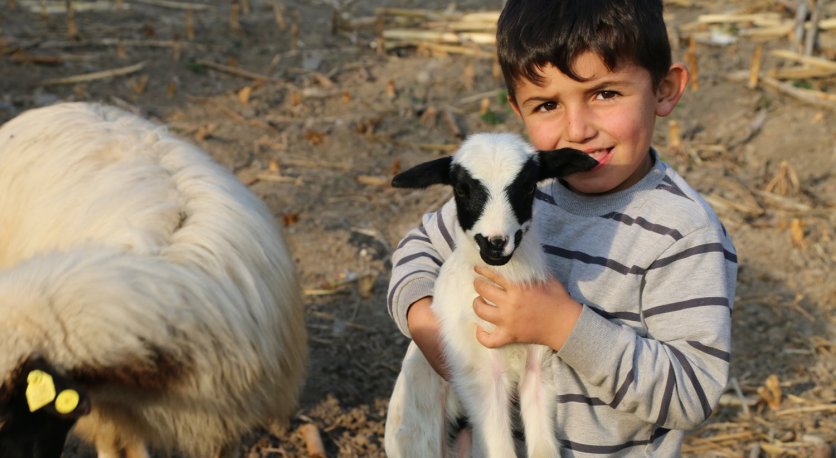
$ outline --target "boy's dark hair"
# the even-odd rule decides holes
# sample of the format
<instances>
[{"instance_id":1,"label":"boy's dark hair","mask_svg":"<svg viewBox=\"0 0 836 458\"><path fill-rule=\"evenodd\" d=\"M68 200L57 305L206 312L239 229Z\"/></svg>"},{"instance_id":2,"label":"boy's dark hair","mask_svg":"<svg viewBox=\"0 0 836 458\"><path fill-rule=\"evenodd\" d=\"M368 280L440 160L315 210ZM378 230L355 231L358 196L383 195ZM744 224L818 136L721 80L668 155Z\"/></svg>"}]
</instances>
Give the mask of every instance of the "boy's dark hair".
<instances>
[{"instance_id":1,"label":"boy's dark hair","mask_svg":"<svg viewBox=\"0 0 836 458\"><path fill-rule=\"evenodd\" d=\"M655 89L671 67L671 50L663 15L662 0L508 0L499 17L497 32L497 53L509 94L513 101L515 84L524 78L538 85L542 79L538 71L547 64L552 64L563 73L578 81L583 80L571 70L574 59L584 52L591 51L598 55L610 70L626 62L648 69Z\"/></svg>"}]
</instances>

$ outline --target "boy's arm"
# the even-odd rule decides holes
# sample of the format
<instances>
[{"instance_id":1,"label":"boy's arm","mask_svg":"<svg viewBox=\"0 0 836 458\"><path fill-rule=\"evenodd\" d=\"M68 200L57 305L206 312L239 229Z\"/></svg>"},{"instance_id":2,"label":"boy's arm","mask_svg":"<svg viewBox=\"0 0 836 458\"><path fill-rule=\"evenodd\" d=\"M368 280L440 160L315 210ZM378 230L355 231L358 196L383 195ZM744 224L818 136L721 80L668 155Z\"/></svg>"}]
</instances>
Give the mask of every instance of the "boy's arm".
<instances>
[{"instance_id":1,"label":"boy's arm","mask_svg":"<svg viewBox=\"0 0 836 458\"><path fill-rule=\"evenodd\" d=\"M408 337L413 338L407 318L410 307L422 298L432 297L435 280L443 262L452 252L456 235L455 212L455 204L451 199L438 211L425 214L420 225L408 233L401 241L392 256L392 270L387 297L388 311L401 332Z\"/></svg>"},{"instance_id":2,"label":"boy's arm","mask_svg":"<svg viewBox=\"0 0 836 458\"><path fill-rule=\"evenodd\" d=\"M613 408L636 415L647 421L668 429L690 429L700 424L710 415L727 383L731 341L731 311L735 288L737 261L733 245L723 233L713 228L704 228L679 240L648 268L643 278L640 304L647 335L643 336L630 327L618 325L585 306L571 334L557 354L586 381L589 392Z\"/></svg>"},{"instance_id":3,"label":"boy's arm","mask_svg":"<svg viewBox=\"0 0 836 458\"><path fill-rule=\"evenodd\" d=\"M407 318L410 332L413 340L433 369L445 380L449 380L449 371L444 359L441 338L440 339L441 325L431 308L432 302L432 297L425 297L413 303L409 308L408 314Z\"/></svg>"}]
</instances>

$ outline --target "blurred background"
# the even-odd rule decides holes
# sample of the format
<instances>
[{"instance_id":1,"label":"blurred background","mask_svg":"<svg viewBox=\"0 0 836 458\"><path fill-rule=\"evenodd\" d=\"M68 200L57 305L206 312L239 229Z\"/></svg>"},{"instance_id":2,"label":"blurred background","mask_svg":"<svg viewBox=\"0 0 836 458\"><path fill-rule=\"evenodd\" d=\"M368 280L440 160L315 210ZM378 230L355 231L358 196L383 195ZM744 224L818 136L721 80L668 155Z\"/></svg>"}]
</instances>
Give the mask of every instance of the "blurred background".
<instances>
[{"instance_id":1,"label":"blurred background","mask_svg":"<svg viewBox=\"0 0 836 458\"><path fill-rule=\"evenodd\" d=\"M477 131L524 131L508 105L492 42L501 0L468 0L454 3L438 0L0 0L0 124L29 108L70 100L106 102L155 120L205 149L267 202L287 235L304 288L312 360L300 410L289 425L254 432L240 445L250 457L317 456L309 450L320 438L325 456L382 457L382 437L387 403L407 342L387 315L385 297L393 248L424 212L438 208L449 196L446 189L392 190L387 181L401 169L453 151L464 137ZM657 122L654 144L663 157L708 199L735 240L741 264L734 310L733 379L710 421L690 434L683 452L688 456L774 456L829 457L836 439L836 362L834 355L836 180L836 3L823 0L667 0L665 13L676 60L688 64L693 82L674 114ZM92 449L73 442L63 455L68 458L94 457Z\"/></svg>"}]
</instances>

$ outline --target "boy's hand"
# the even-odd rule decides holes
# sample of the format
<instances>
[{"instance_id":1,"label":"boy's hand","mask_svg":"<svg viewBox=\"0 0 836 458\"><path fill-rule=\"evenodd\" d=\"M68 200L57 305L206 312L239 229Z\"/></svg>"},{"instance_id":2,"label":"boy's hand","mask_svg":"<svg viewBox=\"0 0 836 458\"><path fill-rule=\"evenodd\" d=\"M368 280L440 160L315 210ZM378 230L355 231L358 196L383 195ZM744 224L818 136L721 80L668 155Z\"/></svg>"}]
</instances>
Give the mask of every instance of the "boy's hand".
<instances>
[{"instance_id":1,"label":"boy's hand","mask_svg":"<svg viewBox=\"0 0 836 458\"><path fill-rule=\"evenodd\" d=\"M477 340L487 348L496 348L512 343L530 343L547 345L554 350L559 350L568 338L582 311L582 305L569 296L562 284L552 277L547 282L530 285L514 285L494 270L476 266L476 272L491 281L477 277L473 284L478 295L473 303L474 312L481 318L495 325L495 330L491 333L477 325Z\"/></svg>"}]
</instances>

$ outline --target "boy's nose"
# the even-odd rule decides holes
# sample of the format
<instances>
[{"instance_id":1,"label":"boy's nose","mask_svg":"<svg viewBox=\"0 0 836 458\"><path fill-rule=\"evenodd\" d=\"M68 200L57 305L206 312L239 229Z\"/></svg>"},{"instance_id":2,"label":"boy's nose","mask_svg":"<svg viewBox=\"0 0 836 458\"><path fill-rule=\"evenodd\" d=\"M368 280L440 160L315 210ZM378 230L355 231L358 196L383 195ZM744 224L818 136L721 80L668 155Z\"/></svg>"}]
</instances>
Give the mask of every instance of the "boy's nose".
<instances>
[{"instance_id":1,"label":"boy's nose","mask_svg":"<svg viewBox=\"0 0 836 458\"><path fill-rule=\"evenodd\" d=\"M588 109L585 107L576 107L568 108L566 112L566 122L564 136L565 140L574 143L582 143L591 138L595 135L595 130L590 122Z\"/></svg>"}]
</instances>

